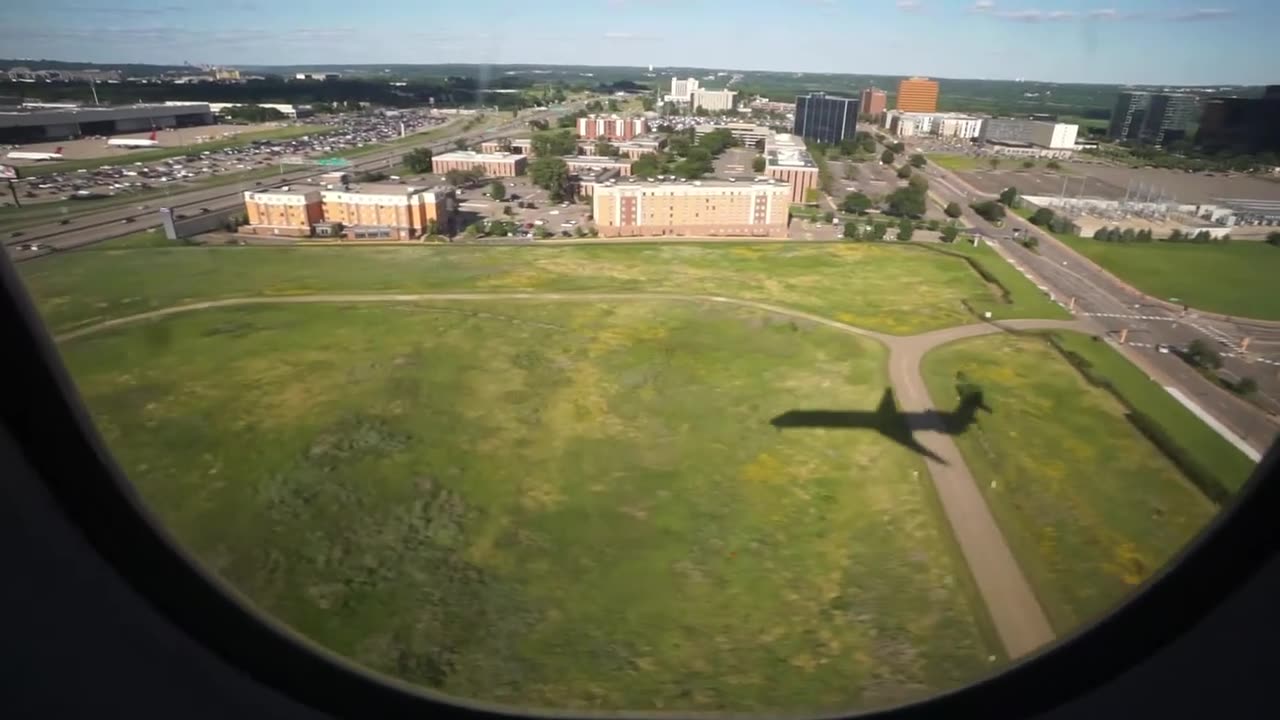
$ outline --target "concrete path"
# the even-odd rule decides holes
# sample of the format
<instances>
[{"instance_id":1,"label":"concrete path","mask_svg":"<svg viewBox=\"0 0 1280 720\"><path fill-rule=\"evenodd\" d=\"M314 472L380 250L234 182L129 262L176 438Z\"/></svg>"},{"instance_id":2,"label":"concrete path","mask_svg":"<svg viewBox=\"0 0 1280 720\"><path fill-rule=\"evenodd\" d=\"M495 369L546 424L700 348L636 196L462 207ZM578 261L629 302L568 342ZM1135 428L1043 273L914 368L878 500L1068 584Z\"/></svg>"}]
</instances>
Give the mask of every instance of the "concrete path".
<instances>
[{"instance_id":1,"label":"concrete path","mask_svg":"<svg viewBox=\"0 0 1280 720\"><path fill-rule=\"evenodd\" d=\"M382 303L436 301L619 301L652 300L730 304L812 322L843 332L874 339L888 347L890 380L901 412L919 413L936 409L929 396L919 367L926 352L951 341L1008 331L1054 329L1088 331L1089 326L1081 321L1041 320L1012 320L949 328L911 336L897 336L871 331L802 311L761 302L710 295L650 293L459 293L367 294L323 294L229 298L168 307L97 323L57 335L60 342L135 323L197 310L238 306L331 303ZM1013 659L1032 652L1054 640L1054 633L1030 585L1006 541L952 437L935 429L923 416L912 418L914 438L944 462L924 458L952 532L970 569L1007 655Z\"/></svg>"}]
</instances>

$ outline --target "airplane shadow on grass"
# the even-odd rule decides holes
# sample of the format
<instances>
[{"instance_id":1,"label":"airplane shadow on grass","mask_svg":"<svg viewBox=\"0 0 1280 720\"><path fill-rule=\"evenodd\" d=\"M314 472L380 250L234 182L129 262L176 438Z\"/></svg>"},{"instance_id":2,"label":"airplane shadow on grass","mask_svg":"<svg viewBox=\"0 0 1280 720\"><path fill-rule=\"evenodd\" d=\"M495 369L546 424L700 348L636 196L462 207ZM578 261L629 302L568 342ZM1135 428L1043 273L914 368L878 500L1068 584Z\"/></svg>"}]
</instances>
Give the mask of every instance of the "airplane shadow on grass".
<instances>
[{"instance_id":1,"label":"airplane shadow on grass","mask_svg":"<svg viewBox=\"0 0 1280 720\"><path fill-rule=\"evenodd\" d=\"M979 409L992 412L985 402L981 390L965 393L955 411L943 412L932 410L921 412L900 412L897 408L892 389L886 388L878 407L873 411L806 410L791 410L773 418L769 423L779 430L798 428L860 429L872 430L918 454L946 465L945 461L914 439L913 431L934 431L957 436L966 431L976 420L976 414Z\"/></svg>"}]
</instances>

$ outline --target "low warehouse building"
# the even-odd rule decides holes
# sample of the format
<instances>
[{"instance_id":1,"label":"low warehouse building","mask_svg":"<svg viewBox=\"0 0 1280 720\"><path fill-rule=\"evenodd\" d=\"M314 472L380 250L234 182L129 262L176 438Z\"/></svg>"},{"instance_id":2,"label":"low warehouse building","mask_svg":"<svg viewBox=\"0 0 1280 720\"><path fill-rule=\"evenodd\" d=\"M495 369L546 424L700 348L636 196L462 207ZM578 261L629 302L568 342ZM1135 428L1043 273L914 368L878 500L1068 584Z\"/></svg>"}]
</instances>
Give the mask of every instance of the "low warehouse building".
<instances>
[{"instance_id":1,"label":"low warehouse building","mask_svg":"<svg viewBox=\"0 0 1280 720\"><path fill-rule=\"evenodd\" d=\"M579 174L592 171L610 169L615 169L622 177L631 176L632 159L622 157L594 156L568 156L563 158L567 166L568 171L572 174Z\"/></svg>"},{"instance_id":2,"label":"low warehouse building","mask_svg":"<svg viewBox=\"0 0 1280 720\"><path fill-rule=\"evenodd\" d=\"M432 163L433 173L443 174L453 170L468 170L479 169L488 177L512 177L524 174L527 164L527 156L504 152L492 153L479 153L472 151L454 151L434 156Z\"/></svg>"},{"instance_id":3,"label":"low warehouse building","mask_svg":"<svg viewBox=\"0 0 1280 720\"><path fill-rule=\"evenodd\" d=\"M179 105L145 104L110 107L34 108L19 108L0 111L0 143L25 143L78 138L84 136L105 136L158 129L207 125L215 123L208 103L188 103Z\"/></svg>"}]
</instances>

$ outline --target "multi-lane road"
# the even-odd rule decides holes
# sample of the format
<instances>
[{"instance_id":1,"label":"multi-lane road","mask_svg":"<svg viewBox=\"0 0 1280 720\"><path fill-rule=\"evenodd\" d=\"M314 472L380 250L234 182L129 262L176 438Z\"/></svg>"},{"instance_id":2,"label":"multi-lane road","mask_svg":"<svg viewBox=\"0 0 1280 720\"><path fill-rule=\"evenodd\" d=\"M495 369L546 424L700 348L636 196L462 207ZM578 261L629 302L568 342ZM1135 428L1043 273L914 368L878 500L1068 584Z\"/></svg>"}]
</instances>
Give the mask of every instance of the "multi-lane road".
<instances>
[{"instance_id":1,"label":"multi-lane road","mask_svg":"<svg viewBox=\"0 0 1280 720\"><path fill-rule=\"evenodd\" d=\"M1029 222L1011 213L1001 229L980 218L968 206L970 202L989 199L952 173L930 163L926 170L931 182L931 191L940 202L958 202L964 210L963 220L991 240L999 252L1029 274L1062 303L1070 306L1077 316L1088 319L1100 332L1118 340L1123 334L1126 343L1123 351L1161 385L1175 388L1258 451L1266 451L1280 430L1280 401L1280 324L1234 319L1195 312L1140 293ZM1158 352L1157 346L1185 347L1197 338L1212 343L1224 356L1224 370L1236 376L1254 378L1260 385L1261 402L1269 408L1269 412L1231 394L1207 380L1175 354ZM1035 235L1040 241L1036 251L1027 250L1010 238L1014 228ZM1245 337L1250 338L1250 353L1239 350Z\"/></svg>"},{"instance_id":2,"label":"multi-lane road","mask_svg":"<svg viewBox=\"0 0 1280 720\"><path fill-rule=\"evenodd\" d=\"M130 204L76 217L65 224L54 222L24 228L21 236L5 238L5 242L14 259L20 261L42 256L53 251L70 249L162 225L157 209L163 206L187 216L198 214L206 208L210 211L224 210L242 204L243 191L277 186L306 180L328 172L332 168L309 168L255 181L245 181L183 192L177 192L162 201L151 199L141 206ZM400 145L360 157L352 161L350 170L381 168L415 147L426 147L436 151L451 149L458 140L477 142L527 131L529 120L553 118L561 111L547 110L521 117L496 127L455 134L420 146ZM20 250L18 246L37 242L43 249L35 251Z\"/></svg>"}]
</instances>

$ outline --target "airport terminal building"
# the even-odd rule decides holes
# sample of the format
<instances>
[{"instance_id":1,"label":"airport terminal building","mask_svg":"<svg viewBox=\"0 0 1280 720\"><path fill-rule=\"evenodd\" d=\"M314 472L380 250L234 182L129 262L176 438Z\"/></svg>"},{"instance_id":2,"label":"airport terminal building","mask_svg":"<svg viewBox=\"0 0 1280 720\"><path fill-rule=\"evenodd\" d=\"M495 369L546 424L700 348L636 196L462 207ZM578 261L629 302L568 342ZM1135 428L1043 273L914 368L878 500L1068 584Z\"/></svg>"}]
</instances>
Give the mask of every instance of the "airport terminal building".
<instances>
[{"instance_id":1,"label":"airport terminal building","mask_svg":"<svg viewBox=\"0 0 1280 720\"><path fill-rule=\"evenodd\" d=\"M88 136L105 136L162 129L210 125L215 121L208 103L190 103L177 105L148 104L108 107L68 107L28 106L0 108L0 143L17 144L72 139Z\"/></svg>"}]
</instances>

